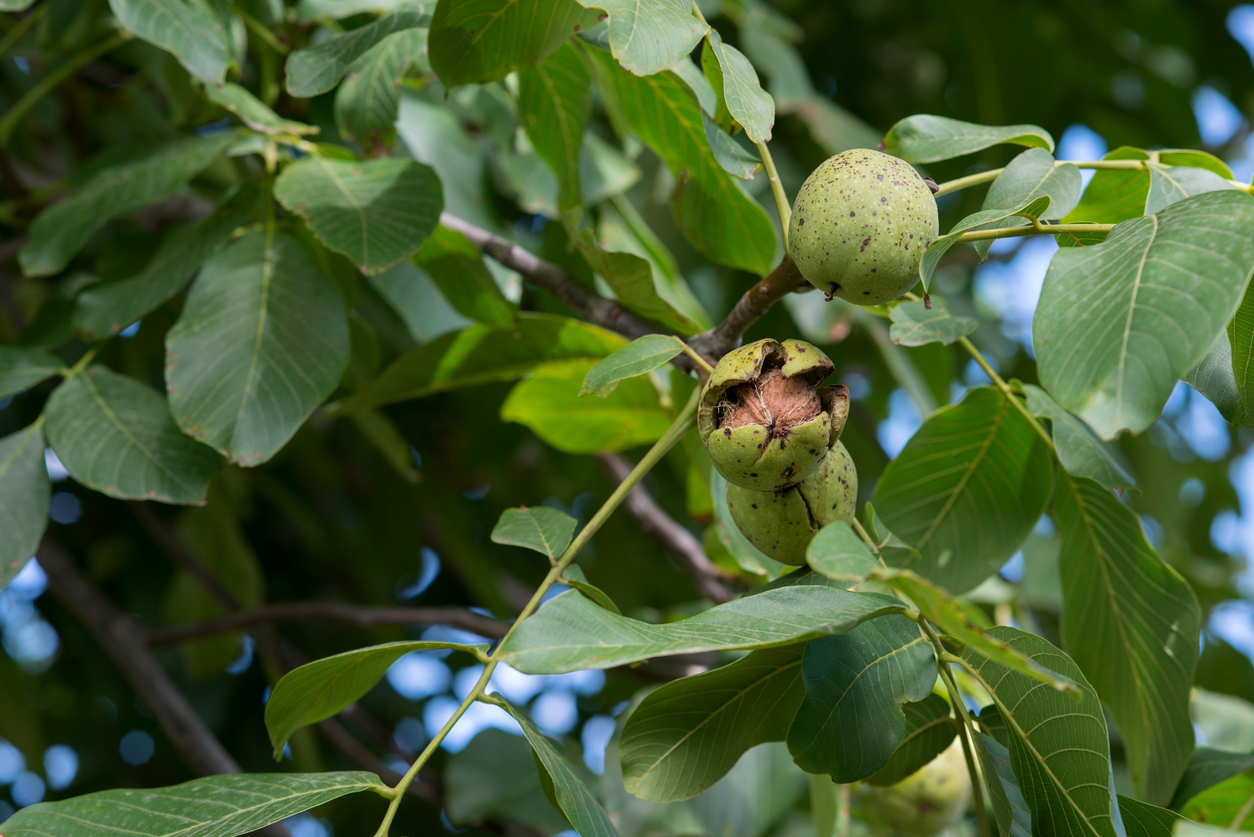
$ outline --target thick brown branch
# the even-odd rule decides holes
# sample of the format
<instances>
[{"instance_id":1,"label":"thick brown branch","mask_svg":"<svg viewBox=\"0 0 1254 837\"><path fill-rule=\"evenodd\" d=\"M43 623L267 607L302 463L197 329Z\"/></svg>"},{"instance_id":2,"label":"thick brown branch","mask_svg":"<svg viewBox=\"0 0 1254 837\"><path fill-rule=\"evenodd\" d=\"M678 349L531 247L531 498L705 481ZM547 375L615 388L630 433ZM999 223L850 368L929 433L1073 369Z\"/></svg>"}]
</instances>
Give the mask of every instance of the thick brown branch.
<instances>
[{"instance_id":1,"label":"thick brown branch","mask_svg":"<svg viewBox=\"0 0 1254 837\"><path fill-rule=\"evenodd\" d=\"M698 353L708 358L717 359L740 344L743 334L777 302L789 293L806 286L806 281L797 268L791 257L786 255L782 262L767 276L745 292L734 308L718 326L687 341Z\"/></svg>"},{"instance_id":2,"label":"thick brown branch","mask_svg":"<svg viewBox=\"0 0 1254 837\"><path fill-rule=\"evenodd\" d=\"M62 547L47 535L38 550L38 559L47 576L50 591L94 636L167 734L182 759L193 771L202 776L240 772L240 767L192 708L145 646L142 628L129 616L119 611L88 581ZM267 837L286 837L287 830L276 824L256 832Z\"/></svg>"},{"instance_id":3,"label":"thick brown branch","mask_svg":"<svg viewBox=\"0 0 1254 837\"><path fill-rule=\"evenodd\" d=\"M309 601L265 604L254 608L239 610L211 620L153 630L147 632L147 644L154 647L169 645L209 636L271 624L298 622L331 622L364 630L383 625L449 625L490 638L504 637L508 625L463 608L453 607L430 607L426 608L358 606L332 602Z\"/></svg>"},{"instance_id":4,"label":"thick brown branch","mask_svg":"<svg viewBox=\"0 0 1254 837\"><path fill-rule=\"evenodd\" d=\"M640 523L643 530L658 539L692 578L701 594L715 603L722 603L732 600L736 595L722 583L732 576L713 564L705 554L701 544L694 535L672 518L637 484L627 495L625 506ZM596 457L607 475L617 484L623 482L633 467L617 454L599 453Z\"/></svg>"}]
</instances>

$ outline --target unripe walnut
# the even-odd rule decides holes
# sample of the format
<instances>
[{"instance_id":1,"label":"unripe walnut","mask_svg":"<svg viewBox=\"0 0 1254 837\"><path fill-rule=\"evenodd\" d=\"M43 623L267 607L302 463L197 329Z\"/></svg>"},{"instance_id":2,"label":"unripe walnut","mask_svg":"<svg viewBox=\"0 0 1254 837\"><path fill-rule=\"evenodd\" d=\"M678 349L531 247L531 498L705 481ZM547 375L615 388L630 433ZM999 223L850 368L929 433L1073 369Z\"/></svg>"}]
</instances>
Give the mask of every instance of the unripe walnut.
<instances>
[{"instance_id":1,"label":"unripe walnut","mask_svg":"<svg viewBox=\"0 0 1254 837\"><path fill-rule=\"evenodd\" d=\"M869 787L868 800L871 808L902 837L931 837L956 821L967 808L972 790L970 776L959 740L955 741L931 762L899 783L886 787Z\"/></svg>"},{"instance_id":2,"label":"unripe walnut","mask_svg":"<svg viewBox=\"0 0 1254 837\"><path fill-rule=\"evenodd\" d=\"M756 491L779 490L798 483L817 468L842 431L848 407L848 391L842 386L815 388L835 370L829 358L817 348L800 340L775 341L767 338L731 351L721 359L704 387L698 411L698 430L719 473L731 484Z\"/></svg>"},{"instance_id":3,"label":"unripe walnut","mask_svg":"<svg viewBox=\"0 0 1254 837\"><path fill-rule=\"evenodd\" d=\"M899 159L872 149L856 149L832 156L811 173L797 194L789 227L789 251L801 274L812 284L829 295L860 305L881 304L902 296L919 281L919 263L929 243L938 236L938 214L932 192L913 167Z\"/></svg>"},{"instance_id":4,"label":"unripe walnut","mask_svg":"<svg viewBox=\"0 0 1254 837\"><path fill-rule=\"evenodd\" d=\"M727 485L727 497L730 513L737 526L750 542L766 555L780 562L792 565L803 565L809 543L820 528L836 521L852 522L855 513L858 486L855 466L844 445L837 441L817 469L799 484L782 491L764 492Z\"/></svg>"}]
</instances>

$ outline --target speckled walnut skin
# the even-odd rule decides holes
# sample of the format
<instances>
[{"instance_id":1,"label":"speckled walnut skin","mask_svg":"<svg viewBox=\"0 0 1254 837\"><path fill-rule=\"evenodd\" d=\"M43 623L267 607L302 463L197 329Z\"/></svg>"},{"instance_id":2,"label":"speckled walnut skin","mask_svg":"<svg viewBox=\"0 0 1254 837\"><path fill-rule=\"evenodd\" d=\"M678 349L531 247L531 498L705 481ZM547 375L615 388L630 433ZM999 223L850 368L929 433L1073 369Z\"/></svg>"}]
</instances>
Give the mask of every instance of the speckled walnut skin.
<instances>
[{"instance_id":1,"label":"speckled walnut skin","mask_svg":"<svg viewBox=\"0 0 1254 837\"><path fill-rule=\"evenodd\" d=\"M758 424L745 424L734 428L720 426L730 390L759 378L765 367L778 367L785 377L802 379L811 386L817 386L835 370L831 361L821 350L803 341L790 339L781 342L765 339L735 349L722 358L707 382L698 407L698 431L710 454L712 463L730 484L757 491L775 491L797 484L816 469L837 440L844 425L848 409L848 390L842 385L816 390L822 409L813 419L781 431Z\"/></svg>"},{"instance_id":2,"label":"speckled walnut skin","mask_svg":"<svg viewBox=\"0 0 1254 837\"><path fill-rule=\"evenodd\" d=\"M789 227L789 250L799 270L809 282L827 294L860 305L879 305L902 296L919 281L918 268L924 250L938 236L938 218L935 199L921 176L909 164L876 150L856 149L830 157L807 178L796 197Z\"/></svg>"},{"instance_id":3,"label":"speckled walnut skin","mask_svg":"<svg viewBox=\"0 0 1254 837\"><path fill-rule=\"evenodd\" d=\"M843 444L837 442L817 470L799 484L783 491L765 492L754 491L728 484L727 499L732 518L749 541L766 555L785 564L805 565L807 546L821 527L839 520L852 522L856 508L858 484L855 466Z\"/></svg>"}]
</instances>

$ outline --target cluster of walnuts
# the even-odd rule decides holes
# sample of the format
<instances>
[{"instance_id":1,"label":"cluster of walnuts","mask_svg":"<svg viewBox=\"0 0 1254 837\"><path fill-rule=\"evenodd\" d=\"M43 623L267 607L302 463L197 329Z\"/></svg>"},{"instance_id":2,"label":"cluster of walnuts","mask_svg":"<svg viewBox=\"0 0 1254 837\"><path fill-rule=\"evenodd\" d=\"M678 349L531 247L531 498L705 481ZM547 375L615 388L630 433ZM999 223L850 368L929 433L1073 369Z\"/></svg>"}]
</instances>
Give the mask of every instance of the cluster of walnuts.
<instances>
[{"instance_id":1,"label":"cluster of walnuts","mask_svg":"<svg viewBox=\"0 0 1254 837\"><path fill-rule=\"evenodd\" d=\"M728 483L727 498L732 517L745 536L765 554L785 564L804 565L806 550L815 533L830 522L853 520L857 496L857 469L839 438L848 411L849 397L845 386L822 386L835 367L825 353L803 341L764 339L725 354L704 386L698 416L698 429L716 468ZM861 305L878 305L901 297L918 282L921 255L938 233L937 211L930 187L908 163L874 150L856 149L830 157L807 178L795 200L789 230L790 254L803 276L828 296Z\"/></svg>"}]
</instances>

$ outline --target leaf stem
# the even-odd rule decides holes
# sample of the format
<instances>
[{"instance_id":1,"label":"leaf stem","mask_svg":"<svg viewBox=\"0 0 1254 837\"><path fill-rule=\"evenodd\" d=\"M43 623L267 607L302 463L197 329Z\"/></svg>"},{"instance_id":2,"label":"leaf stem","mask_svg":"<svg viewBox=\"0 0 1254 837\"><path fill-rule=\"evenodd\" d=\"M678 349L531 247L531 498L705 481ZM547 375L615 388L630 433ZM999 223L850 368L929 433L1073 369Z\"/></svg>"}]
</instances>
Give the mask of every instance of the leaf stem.
<instances>
[{"instance_id":1,"label":"leaf stem","mask_svg":"<svg viewBox=\"0 0 1254 837\"><path fill-rule=\"evenodd\" d=\"M939 638L926 619L921 619L918 623L921 629L935 649L938 659L938 669L946 687L955 710L961 721L960 739L975 796L975 806L982 837L991 837L991 830L984 802L984 790L976 764L974 750L974 723L963 700L962 695L951 672L947 658L952 657L945 650Z\"/></svg>"},{"instance_id":2,"label":"leaf stem","mask_svg":"<svg viewBox=\"0 0 1254 837\"><path fill-rule=\"evenodd\" d=\"M0 57L5 54L37 23L45 16L51 4L45 3L33 9L8 32L0 41Z\"/></svg>"},{"instance_id":3,"label":"leaf stem","mask_svg":"<svg viewBox=\"0 0 1254 837\"><path fill-rule=\"evenodd\" d=\"M714 367L709 364L708 361L695 351L692 347L679 337L673 337L680 345L684 353L688 355L707 375L712 375L714 371Z\"/></svg>"},{"instance_id":4,"label":"leaf stem","mask_svg":"<svg viewBox=\"0 0 1254 837\"><path fill-rule=\"evenodd\" d=\"M1044 440L1051 451L1056 453L1054 441L1051 435L1031 412L1010 386L1002 379L980 352L966 337L961 337L958 342L980 366L1010 402L1030 423L1038 435Z\"/></svg>"},{"instance_id":5,"label":"leaf stem","mask_svg":"<svg viewBox=\"0 0 1254 837\"><path fill-rule=\"evenodd\" d=\"M0 147L7 146L11 134L18 123L35 104L60 83L83 66L129 41L133 36L128 32L119 32L113 36L71 57L42 79L22 96L0 119Z\"/></svg>"},{"instance_id":6,"label":"leaf stem","mask_svg":"<svg viewBox=\"0 0 1254 837\"><path fill-rule=\"evenodd\" d=\"M788 238L791 214L790 204L784 191L769 149L765 141L757 141L756 145L769 181L776 204L780 222L782 237L786 253L789 252L789 245Z\"/></svg>"},{"instance_id":7,"label":"leaf stem","mask_svg":"<svg viewBox=\"0 0 1254 837\"><path fill-rule=\"evenodd\" d=\"M1080 169L1099 170L1150 171L1149 162L1157 162L1157 152L1150 152L1153 156L1153 160L1120 160L1076 161L1054 160L1055 167L1068 163ZM934 195L936 197L995 180L1005 169L1004 167L977 173L940 184ZM1249 184L1228 178L1227 182L1236 188L1250 194L1254 194L1254 184Z\"/></svg>"},{"instance_id":8,"label":"leaf stem","mask_svg":"<svg viewBox=\"0 0 1254 837\"><path fill-rule=\"evenodd\" d=\"M285 54L289 53L289 48L275 37L273 33L241 8L237 4L233 11L240 16L248 30L278 53Z\"/></svg>"},{"instance_id":9,"label":"leaf stem","mask_svg":"<svg viewBox=\"0 0 1254 837\"><path fill-rule=\"evenodd\" d=\"M1034 225L1028 226L982 230L964 233L955 238L955 242L966 242L1038 235L1053 235L1069 233L1081 234L1088 233L1108 233L1114 228L1114 224L1083 223L1077 224L1042 224L1038 221Z\"/></svg>"},{"instance_id":10,"label":"leaf stem","mask_svg":"<svg viewBox=\"0 0 1254 837\"><path fill-rule=\"evenodd\" d=\"M696 389L684 408L664 435L652 447L619 485L580 533L573 540L550 570L505 636L489 656L483 671L475 685L450 718L434 736L394 788L394 795L383 820L374 837L386 837L400 803L408 787L459 719L476 700L495 702L485 691L498 664L503 647L517 627L535 612L545 595L583 548L624 500L630 491L688 431L694 419L700 391Z\"/></svg>"},{"instance_id":11,"label":"leaf stem","mask_svg":"<svg viewBox=\"0 0 1254 837\"><path fill-rule=\"evenodd\" d=\"M66 382L83 371L91 362L99 352L104 344L97 344L89 349L72 367L59 369L58 373Z\"/></svg>"}]
</instances>

